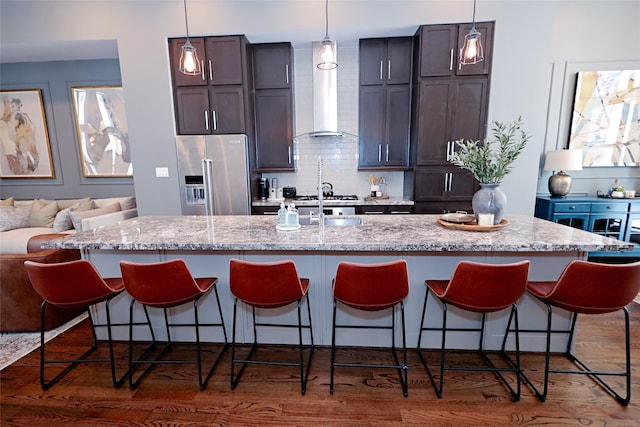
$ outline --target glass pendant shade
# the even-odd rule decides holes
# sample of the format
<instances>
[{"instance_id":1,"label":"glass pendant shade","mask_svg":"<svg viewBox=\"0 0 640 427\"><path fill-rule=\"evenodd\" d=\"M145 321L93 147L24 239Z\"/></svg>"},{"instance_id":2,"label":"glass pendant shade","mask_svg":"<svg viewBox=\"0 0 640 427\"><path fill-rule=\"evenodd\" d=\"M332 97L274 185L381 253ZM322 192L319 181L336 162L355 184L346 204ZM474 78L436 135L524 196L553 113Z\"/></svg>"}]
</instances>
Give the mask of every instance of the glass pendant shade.
<instances>
[{"instance_id":1,"label":"glass pendant shade","mask_svg":"<svg viewBox=\"0 0 640 427\"><path fill-rule=\"evenodd\" d=\"M198 58L196 49L191 44L187 38L186 43L182 47L182 51L179 63L179 71L184 74L191 75L199 75L201 72L200 62Z\"/></svg>"},{"instance_id":2,"label":"glass pendant shade","mask_svg":"<svg viewBox=\"0 0 640 427\"><path fill-rule=\"evenodd\" d=\"M317 67L322 70L330 70L336 68L338 65L336 59L337 46L336 41L326 36L321 43L320 51L318 61Z\"/></svg>"},{"instance_id":3,"label":"glass pendant shade","mask_svg":"<svg viewBox=\"0 0 640 427\"><path fill-rule=\"evenodd\" d=\"M481 34L476 30L474 26L466 36L465 34L465 40L464 45L462 49L460 61L461 65L468 65L475 64L484 60L484 55L483 48L481 40Z\"/></svg>"}]
</instances>

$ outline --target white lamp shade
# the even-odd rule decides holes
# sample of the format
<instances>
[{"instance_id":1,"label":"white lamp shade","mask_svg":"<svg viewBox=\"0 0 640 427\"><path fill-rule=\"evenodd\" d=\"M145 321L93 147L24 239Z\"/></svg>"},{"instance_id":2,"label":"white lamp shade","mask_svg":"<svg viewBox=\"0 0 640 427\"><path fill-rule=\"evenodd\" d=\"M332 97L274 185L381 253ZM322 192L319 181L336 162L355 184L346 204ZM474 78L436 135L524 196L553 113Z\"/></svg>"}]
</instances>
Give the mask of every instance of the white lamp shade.
<instances>
[{"instance_id":1,"label":"white lamp shade","mask_svg":"<svg viewBox=\"0 0 640 427\"><path fill-rule=\"evenodd\" d=\"M556 150L547 152L544 166L544 170L567 171L571 171L582 170L582 150Z\"/></svg>"}]
</instances>

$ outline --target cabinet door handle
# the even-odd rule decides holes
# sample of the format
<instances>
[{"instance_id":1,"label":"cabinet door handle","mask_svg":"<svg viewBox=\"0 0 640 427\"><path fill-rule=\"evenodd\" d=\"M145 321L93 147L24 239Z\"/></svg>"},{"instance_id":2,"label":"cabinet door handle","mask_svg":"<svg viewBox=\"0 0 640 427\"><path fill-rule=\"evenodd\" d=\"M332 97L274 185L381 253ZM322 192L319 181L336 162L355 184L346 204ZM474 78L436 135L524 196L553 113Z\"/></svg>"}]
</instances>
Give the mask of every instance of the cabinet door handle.
<instances>
[{"instance_id":1,"label":"cabinet door handle","mask_svg":"<svg viewBox=\"0 0 640 427\"><path fill-rule=\"evenodd\" d=\"M454 50L453 48L451 49L450 50L450 71L454 70L453 69Z\"/></svg>"},{"instance_id":2,"label":"cabinet door handle","mask_svg":"<svg viewBox=\"0 0 640 427\"><path fill-rule=\"evenodd\" d=\"M447 192L448 186L448 181L449 175L450 174L446 173L444 175L444 187L443 191L446 192Z\"/></svg>"},{"instance_id":3,"label":"cabinet door handle","mask_svg":"<svg viewBox=\"0 0 640 427\"><path fill-rule=\"evenodd\" d=\"M201 77L203 81L206 81L205 72L204 60L201 60Z\"/></svg>"},{"instance_id":4,"label":"cabinet door handle","mask_svg":"<svg viewBox=\"0 0 640 427\"><path fill-rule=\"evenodd\" d=\"M463 54L463 49L460 49L459 56L461 59ZM458 70L461 70L461 65L462 65L461 61L459 61L458 66Z\"/></svg>"},{"instance_id":5,"label":"cabinet door handle","mask_svg":"<svg viewBox=\"0 0 640 427\"><path fill-rule=\"evenodd\" d=\"M383 60L380 60L380 61L379 78L381 82L383 79Z\"/></svg>"},{"instance_id":6,"label":"cabinet door handle","mask_svg":"<svg viewBox=\"0 0 640 427\"><path fill-rule=\"evenodd\" d=\"M389 144L386 144L386 161L388 164L389 160Z\"/></svg>"},{"instance_id":7,"label":"cabinet door handle","mask_svg":"<svg viewBox=\"0 0 640 427\"><path fill-rule=\"evenodd\" d=\"M448 173L449 175L449 182L448 191L451 192L452 190L453 175L452 173Z\"/></svg>"},{"instance_id":8,"label":"cabinet door handle","mask_svg":"<svg viewBox=\"0 0 640 427\"><path fill-rule=\"evenodd\" d=\"M391 60L388 60L388 81L392 80L391 79Z\"/></svg>"},{"instance_id":9,"label":"cabinet door handle","mask_svg":"<svg viewBox=\"0 0 640 427\"><path fill-rule=\"evenodd\" d=\"M293 163L291 161L291 147L289 144L288 149L288 164L289 164Z\"/></svg>"},{"instance_id":10,"label":"cabinet door handle","mask_svg":"<svg viewBox=\"0 0 640 427\"><path fill-rule=\"evenodd\" d=\"M382 160L381 159L381 144L378 144L378 161L380 164Z\"/></svg>"},{"instance_id":11,"label":"cabinet door handle","mask_svg":"<svg viewBox=\"0 0 640 427\"><path fill-rule=\"evenodd\" d=\"M213 129L214 131L217 130L217 115L215 110L212 110L212 115Z\"/></svg>"},{"instance_id":12,"label":"cabinet door handle","mask_svg":"<svg viewBox=\"0 0 640 427\"><path fill-rule=\"evenodd\" d=\"M286 64L285 66L285 70L286 84L289 84L289 64Z\"/></svg>"},{"instance_id":13,"label":"cabinet door handle","mask_svg":"<svg viewBox=\"0 0 640 427\"><path fill-rule=\"evenodd\" d=\"M204 111L205 125L205 129L208 130L209 130L209 124L208 111L206 110Z\"/></svg>"},{"instance_id":14,"label":"cabinet door handle","mask_svg":"<svg viewBox=\"0 0 640 427\"><path fill-rule=\"evenodd\" d=\"M208 61L209 67L209 77L210 81L213 81L213 76L212 65L212 61L210 60Z\"/></svg>"}]
</instances>

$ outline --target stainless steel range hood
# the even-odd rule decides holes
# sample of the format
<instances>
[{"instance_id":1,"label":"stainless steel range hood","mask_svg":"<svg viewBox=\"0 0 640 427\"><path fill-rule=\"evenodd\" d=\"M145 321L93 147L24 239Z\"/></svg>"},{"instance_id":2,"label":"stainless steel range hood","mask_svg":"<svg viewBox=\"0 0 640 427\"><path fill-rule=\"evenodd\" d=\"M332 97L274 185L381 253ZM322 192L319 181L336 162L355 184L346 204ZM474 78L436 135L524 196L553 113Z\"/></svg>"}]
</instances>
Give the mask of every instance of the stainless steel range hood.
<instances>
[{"instance_id":1,"label":"stainless steel range hood","mask_svg":"<svg viewBox=\"0 0 640 427\"><path fill-rule=\"evenodd\" d=\"M311 66L313 67L313 106L314 124L313 131L308 134L311 137L330 137L341 136L343 133L338 131L338 114L337 85L337 68L330 70L319 70L315 62L319 56L320 48L320 42L313 42L313 53Z\"/></svg>"}]
</instances>

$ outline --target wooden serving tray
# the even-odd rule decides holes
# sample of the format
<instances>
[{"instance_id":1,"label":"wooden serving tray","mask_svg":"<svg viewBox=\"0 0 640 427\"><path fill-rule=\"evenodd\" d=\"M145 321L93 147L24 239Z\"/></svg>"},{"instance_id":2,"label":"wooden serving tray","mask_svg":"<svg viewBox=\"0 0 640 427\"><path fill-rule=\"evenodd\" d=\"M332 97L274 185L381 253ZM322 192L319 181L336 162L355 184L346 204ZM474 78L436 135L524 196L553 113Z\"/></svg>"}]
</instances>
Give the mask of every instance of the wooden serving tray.
<instances>
[{"instance_id":1,"label":"wooden serving tray","mask_svg":"<svg viewBox=\"0 0 640 427\"><path fill-rule=\"evenodd\" d=\"M506 219L502 219L499 224L496 224L492 226L478 226L477 222L475 221L466 224L449 222L442 220L440 216L436 219L440 224L446 228L448 228L466 231L483 232L487 232L499 230L508 224L508 222Z\"/></svg>"}]
</instances>

